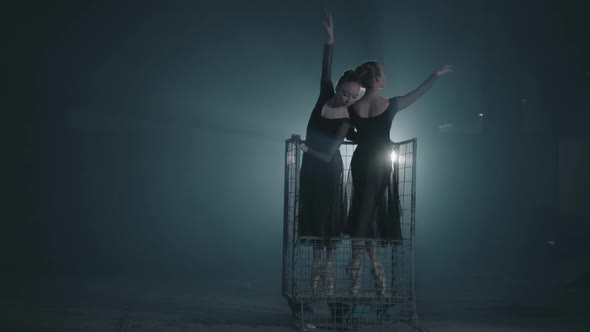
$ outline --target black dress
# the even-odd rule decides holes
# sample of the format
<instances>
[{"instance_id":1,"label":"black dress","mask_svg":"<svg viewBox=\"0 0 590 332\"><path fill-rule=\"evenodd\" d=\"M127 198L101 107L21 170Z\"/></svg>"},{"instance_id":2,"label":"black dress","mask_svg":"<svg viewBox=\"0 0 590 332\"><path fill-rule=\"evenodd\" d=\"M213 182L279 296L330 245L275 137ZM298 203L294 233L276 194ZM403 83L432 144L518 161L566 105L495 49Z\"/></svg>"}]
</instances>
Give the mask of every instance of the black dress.
<instances>
[{"instance_id":1,"label":"black dress","mask_svg":"<svg viewBox=\"0 0 590 332\"><path fill-rule=\"evenodd\" d=\"M393 167L391 157L393 149L393 143L390 139L390 132L393 118L397 112L408 106L416 100L430 88L436 79L436 75L433 75L414 91L404 96L391 98L388 108L377 116L367 118L359 117L352 105L349 109L350 116L356 130L355 135L348 135L358 144L353 154L350 167L353 185L351 203L349 214L348 234L352 237L361 238L376 238L389 241L402 239L401 226L401 211L397 179L392 174Z\"/></svg>"},{"instance_id":2,"label":"black dress","mask_svg":"<svg viewBox=\"0 0 590 332\"><path fill-rule=\"evenodd\" d=\"M315 236L327 239L338 236L343 232L346 218L343 190L343 162L339 150L340 145L352 127L351 121L347 118L329 119L322 116L322 109L326 103L334 94L334 88L331 78L332 45L324 45L320 95L310 117L306 132L306 144L309 148L308 152L303 154L300 177L299 208L299 236Z\"/></svg>"}]
</instances>

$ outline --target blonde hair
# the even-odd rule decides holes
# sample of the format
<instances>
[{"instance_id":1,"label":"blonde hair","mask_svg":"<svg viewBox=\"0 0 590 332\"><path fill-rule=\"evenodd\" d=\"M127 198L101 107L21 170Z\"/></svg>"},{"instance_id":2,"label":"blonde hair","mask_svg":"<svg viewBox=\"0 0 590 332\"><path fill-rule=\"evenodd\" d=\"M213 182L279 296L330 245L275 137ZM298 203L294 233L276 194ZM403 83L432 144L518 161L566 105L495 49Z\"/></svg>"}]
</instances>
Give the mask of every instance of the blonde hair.
<instances>
[{"instance_id":1,"label":"blonde hair","mask_svg":"<svg viewBox=\"0 0 590 332\"><path fill-rule=\"evenodd\" d=\"M359 80L361 84L364 88L369 88L373 86L376 78L381 75L381 69L379 65L376 61L367 61L356 67L355 71L358 76Z\"/></svg>"}]
</instances>

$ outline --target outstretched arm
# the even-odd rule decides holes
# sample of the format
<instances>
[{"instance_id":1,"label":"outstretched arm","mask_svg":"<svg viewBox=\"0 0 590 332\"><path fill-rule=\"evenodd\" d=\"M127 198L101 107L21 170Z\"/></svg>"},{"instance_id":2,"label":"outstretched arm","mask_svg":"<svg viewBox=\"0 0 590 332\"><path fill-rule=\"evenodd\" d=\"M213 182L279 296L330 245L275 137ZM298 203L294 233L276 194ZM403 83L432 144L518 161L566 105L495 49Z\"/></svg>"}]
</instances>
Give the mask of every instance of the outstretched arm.
<instances>
[{"instance_id":1,"label":"outstretched arm","mask_svg":"<svg viewBox=\"0 0 590 332\"><path fill-rule=\"evenodd\" d=\"M305 144L301 144L301 148L304 153L308 153L316 158L321 160L326 163L330 162L336 152L340 147L346 136L350 130L351 126L349 122L343 122L338 129L337 138L333 142L326 153L315 150L311 148Z\"/></svg>"},{"instance_id":2,"label":"outstretched arm","mask_svg":"<svg viewBox=\"0 0 590 332\"><path fill-rule=\"evenodd\" d=\"M391 98L391 102L395 102L397 111L399 111L409 106L413 103L428 91L433 85L437 78L447 73L452 72L454 66L447 65L438 70L434 73L425 81L417 88L411 92L405 95Z\"/></svg>"},{"instance_id":3,"label":"outstretched arm","mask_svg":"<svg viewBox=\"0 0 590 332\"><path fill-rule=\"evenodd\" d=\"M321 85L322 93L327 89L333 90L333 86L331 78L331 72L333 53L333 44L334 40L332 18L330 13L326 13L326 16L323 22L326 29L327 34L327 38L326 42L324 46L322 64Z\"/></svg>"}]
</instances>

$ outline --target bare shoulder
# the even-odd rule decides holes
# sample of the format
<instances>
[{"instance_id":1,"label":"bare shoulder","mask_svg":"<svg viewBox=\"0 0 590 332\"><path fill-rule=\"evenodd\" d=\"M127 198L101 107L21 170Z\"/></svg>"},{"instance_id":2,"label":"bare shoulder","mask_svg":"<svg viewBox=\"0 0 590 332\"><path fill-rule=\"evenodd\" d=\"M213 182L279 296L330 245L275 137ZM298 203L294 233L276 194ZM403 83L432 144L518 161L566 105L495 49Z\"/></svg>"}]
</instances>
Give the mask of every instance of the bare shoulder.
<instances>
[{"instance_id":1,"label":"bare shoulder","mask_svg":"<svg viewBox=\"0 0 590 332\"><path fill-rule=\"evenodd\" d=\"M381 110L385 109L389 106L390 100L387 98L380 96L374 101L373 107L374 109Z\"/></svg>"},{"instance_id":2,"label":"bare shoulder","mask_svg":"<svg viewBox=\"0 0 590 332\"><path fill-rule=\"evenodd\" d=\"M353 106L352 107L353 110L358 116L362 117L366 117L369 113L371 102L370 100L365 98L365 99L362 98L355 102Z\"/></svg>"},{"instance_id":3,"label":"bare shoulder","mask_svg":"<svg viewBox=\"0 0 590 332\"><path fill-rule=\"evenodd\" d=\"M361 117L372 117L378 115L388 108L389 104L389 99L385 98L381 96L376 96L369 99L361 100L357 101L354 105L354 109L356 114Z\"/></svg>"},{"instance_id":4,"label":"bare shoulder","mask_svg":"<svg viewBox=\"0 0 590 332\"><path fill-rule=\"evenodd\" d=\"M331 107L325 104L322 108L321 112L321 116L328 119L334 119L349 118L349 114L347 108L342 107L334 108Z\"/></svg>"}]
</instances>

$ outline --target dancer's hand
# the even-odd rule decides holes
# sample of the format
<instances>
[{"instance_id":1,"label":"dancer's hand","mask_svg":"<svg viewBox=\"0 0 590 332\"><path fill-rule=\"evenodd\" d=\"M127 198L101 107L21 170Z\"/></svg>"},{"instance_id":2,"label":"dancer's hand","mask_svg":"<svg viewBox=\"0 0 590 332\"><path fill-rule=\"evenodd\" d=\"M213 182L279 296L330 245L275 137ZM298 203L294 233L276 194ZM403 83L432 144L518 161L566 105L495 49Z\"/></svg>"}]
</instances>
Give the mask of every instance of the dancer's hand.
<instances>
[{"instance_id":1,"label":"dancer's hand","mask_svg":"<svg viewBox=\"0 0 590 332\"><path fill-rule=\"evenodd\" d=\"M448 73L453 72L454 68L454 66L452 65L446 65L444 66L435 72L436 75L440 77L441 76Z\"/></svg>"},{"instance_id":2,"label":"dancer's hand","mask_svg":"<svg viewBox=\"0 0 590 332\"><path fill-rule=\"evenodd\" d=\"M330 12L326 10L325 17L323 23L326 29L327 33L327 42L325 42L329 45L333 44L334 40L333 27L332 17Z\"/></svg>"},{"instance_id":3,"label":"dancer's hand","mask_svg":"<svg viewBox=\"0 0 590 332\"><path fill-rule=\"evenodd\" d=\"M306 153L308 152L309 148L303 143L304 144L300 144L300 147L303 152Z\"/></svg>"}]
</instances>

